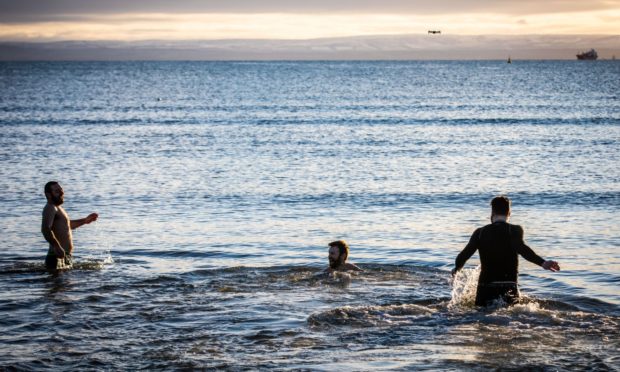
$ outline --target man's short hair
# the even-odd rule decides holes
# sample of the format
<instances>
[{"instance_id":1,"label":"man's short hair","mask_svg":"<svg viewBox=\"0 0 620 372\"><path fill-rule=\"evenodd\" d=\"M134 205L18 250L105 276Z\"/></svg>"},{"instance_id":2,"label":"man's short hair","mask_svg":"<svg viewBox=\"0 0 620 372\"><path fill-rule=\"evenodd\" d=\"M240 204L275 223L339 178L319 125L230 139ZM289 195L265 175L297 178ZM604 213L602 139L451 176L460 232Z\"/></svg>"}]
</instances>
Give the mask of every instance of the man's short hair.
<instances>
[{"instance_id":1,"label":"man's short hair","mask_svg":"<svg viewBox=\"0 0 620 372\"><path fill-rule=\"evenodd\" d=\"M47 195L47 193L51 194L52 193L52 189L51 191L53 185L57 185L60 184L56 181L50 181L46 183L44 189L44 191Z\"/></svg>"},{"instance_id":2,"label":"man's short hair","mask_svg":"<svg viewBox=\"0 0 620 372\"><path fill-rule=\"evenodd\" d=\"M505 196L498 196L494 198L493 198L491 202L492 211L494 214L507 216L510 211L511 206L511 202L509 198Z\"/></svg>"},{"instance_id":3,"label":"man's short hair","mask_svg":"<svg viewBox=\"0 0 620 372\"><path fill-rule=\"evenodd\" d=\"M328 244L329 247L336 246L339 250L339 256L342 256L344 253L344 257L343 262L348 258L349 251L349 247L345 240L339 240L338 241L334 241Z\"/></svg>"}]
</instances>

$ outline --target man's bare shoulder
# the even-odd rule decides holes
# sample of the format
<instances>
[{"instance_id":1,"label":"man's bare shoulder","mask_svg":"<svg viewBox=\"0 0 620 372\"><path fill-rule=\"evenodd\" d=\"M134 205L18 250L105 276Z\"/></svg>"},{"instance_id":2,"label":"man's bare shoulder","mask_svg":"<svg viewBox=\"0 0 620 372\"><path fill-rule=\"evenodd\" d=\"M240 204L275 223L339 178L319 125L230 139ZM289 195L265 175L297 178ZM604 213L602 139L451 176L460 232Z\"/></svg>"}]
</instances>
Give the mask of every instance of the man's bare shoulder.
<instances>
[{"instance_id":1,"label":"man's bare shoulder","mask_svg":"<svg viewBox=\"0 0 620 372\"><path fill-rule=\"evenodd\" d=\"M46 215L55 214L58 212L58 208L54 205L50 203L46 203L45 207L43 209L43 214Z\"/></svg>"},{"instance_id":2,"label":"man's bare shoulder","mask_svg":"<svg viewBox=\"0 0 620 372\"><path fill-rule=\"evenodd\" d=\"M352 263L345 263L345 266L343 271L361 271L363 270L356 265Z\"/></svg>"},{"instance_id":3,"label":"man's bare shoulder","mask_svg":"<svg viewBox=\"0 0 620 372\"><path fill-rule=\"evenodd\" d=\"M324 270L324 272L329 273L339 272L356 271L364 271L356 265L351 263L345 263L340 266L336 268L328 267Z\"/></svg>"},{"instance_id":4,"label":"man's bare shoulder","mask_svg":"<svg viewBox=\"0 0 620 372\"><path fill-rule=\"evenodd\" d=\"M56 217L58 211L57 207L50 203L47 203L43 209L42 216L42 224L44 227L51 228L53 224Z\"/></svg>"}]
</instances>

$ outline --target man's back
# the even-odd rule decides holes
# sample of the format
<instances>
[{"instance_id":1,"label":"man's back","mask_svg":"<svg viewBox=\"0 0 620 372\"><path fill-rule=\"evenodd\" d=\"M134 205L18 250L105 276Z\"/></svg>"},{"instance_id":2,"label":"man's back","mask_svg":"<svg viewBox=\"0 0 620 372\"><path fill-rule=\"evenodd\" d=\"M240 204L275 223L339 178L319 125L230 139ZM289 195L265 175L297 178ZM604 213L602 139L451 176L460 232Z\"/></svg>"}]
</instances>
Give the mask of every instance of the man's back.
<instances>
[{"instance_id":1,"label":"man's back","mask_svg":"<svg viewBox=\"0 0 620 372\"><path fill-rule=\"evenodd\" d=\"M535 253L531 248L526 245L523 239L523 230L520 226L507 223L510 216L510 200L504 196L497 196L491 202L492 211L491 216L492 223L474 231L467 245L458 255L455 262L455 267L452 271L453 277L462 268L467 260L478 250L482 267L478 283L475 302L477 306L486 306L499 299L503 299L508 304L514 304L519 299L519 292L517 283L518 271L518 255L522 256L529 261L542 267L547 270L556 271L560 270L559 264L555 261L546 261Z\"/></svg>"},{"instance_id":2,"label":"man's back","mask_svg":"<svg viewBox=\"0 0 620 372\"><path fill-rule=\"evenodd\" d=\"M545 261L535 253L523 242L523 230L520 226L507 223L508 222L499 221L477 229L472 235L470 241L463 251L457 256L457 267L462 267L466 260L477 250L479 251L481 266L481 271L478 283L505 282L517 282L518 270L518 255L520 254L526 259L540 266Z\"/></svg>"},{"instance_id":3,"label":"man's back","mask_svg":"<svg viewBox=\"0 0 620 372\"><path fill-rule=\"evenodd\" d=\"M521 227L504 222L498 222L481 227L478 236L479 242L479 247L478 247L482 269L479 280L482 283L487 283L499 281L509 281L516 282L518 273L518 254L515 248L516 244L511 241L515 240L515 230L520 231L522 237L522 231Z\"/></svg>"}]
</instances>

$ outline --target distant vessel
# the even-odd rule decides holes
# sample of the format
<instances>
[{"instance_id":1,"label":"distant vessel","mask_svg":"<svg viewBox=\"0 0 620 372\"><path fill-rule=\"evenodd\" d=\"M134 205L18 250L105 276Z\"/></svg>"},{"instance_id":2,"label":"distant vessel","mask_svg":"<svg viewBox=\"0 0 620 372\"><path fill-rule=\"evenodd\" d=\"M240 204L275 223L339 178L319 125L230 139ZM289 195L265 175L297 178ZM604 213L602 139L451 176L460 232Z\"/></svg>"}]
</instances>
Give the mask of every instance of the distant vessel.
<instances>
[{"instance_id":1,"label":"distant vessel","mask_svg":"<svg viewBox=\"0 0 620 372\"><path fill-rule=\"evenodd\" d=\"M511 64L512 63L511 58L509 55L507 62L507 63Z\"/></svg>"},{"instance_id":2,"label":"distant vessel","mask_svg":"<svg viewBox=\"0 0 620 372\"><path fill-rule=\"evenodd\" d=\"M439 30L430 30L429 29L428 34L441 34L441 31Z\"/></svg>"},{"instance_id":3,"label":"distant vessel","mask_svg":"<svg viewBox=\"0 0 620 372\"><path fill-rule=\"evenodd\" d=\"M579 61L580 60L596 60L598 57L597 52L593 49L589 50L591 51L581 53L576 55Z\"/></svg>"}]
</instances>

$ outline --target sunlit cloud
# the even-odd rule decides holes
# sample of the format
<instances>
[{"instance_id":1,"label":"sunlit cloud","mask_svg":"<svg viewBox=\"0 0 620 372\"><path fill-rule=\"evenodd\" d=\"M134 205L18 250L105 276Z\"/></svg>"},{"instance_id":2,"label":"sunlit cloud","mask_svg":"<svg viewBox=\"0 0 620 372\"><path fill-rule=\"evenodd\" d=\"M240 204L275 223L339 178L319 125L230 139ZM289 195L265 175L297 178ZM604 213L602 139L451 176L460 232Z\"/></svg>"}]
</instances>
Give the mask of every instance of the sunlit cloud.
<instances>
[{"instance_id":1,"label":"sunlit cloud","mask_svg":"<svg viewBox=\"0 0 620 372\"><path fill-rule=\"evenodd\" d=\"M78 40L119 40L126 41L149 40L197 40L220 39L305 39L331 37L426 33L428 29L438 29L447 34L474 35L565 34L620 34L620 9L573 13L517 15L477 13L418 15L408 14L293 14L283 13L245 14L159 14L83 15L69 21L0 24L0 39L25 41Z\"/></svg>"}]
</instances>

